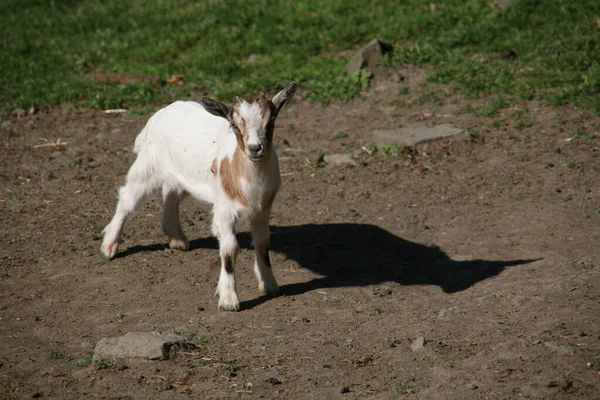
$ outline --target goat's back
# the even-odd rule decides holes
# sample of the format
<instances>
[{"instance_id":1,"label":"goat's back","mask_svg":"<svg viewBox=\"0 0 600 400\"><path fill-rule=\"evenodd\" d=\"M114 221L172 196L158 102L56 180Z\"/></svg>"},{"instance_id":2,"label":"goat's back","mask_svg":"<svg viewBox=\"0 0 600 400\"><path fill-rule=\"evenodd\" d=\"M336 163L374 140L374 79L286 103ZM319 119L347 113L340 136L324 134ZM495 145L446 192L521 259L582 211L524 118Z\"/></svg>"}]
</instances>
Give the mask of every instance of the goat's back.
<instances>
[{"instance_id":1,"label":"goat's back","mask_svg":"<svg viewBox=\"0 0 600 400\"><path fill-rule=\"evenodd\" d=\"M156 112L150 119L135 140L134 151L161 174L165 184L185 190L201 200L212 201L213 197L212 192L214 177L210 170L213 160L221 158L232 152L236 146L235 134L230 130L230 124L226 119L212 115L208 112L198 103L189 101L178 101Z\"/></svg>"}]
</instances>

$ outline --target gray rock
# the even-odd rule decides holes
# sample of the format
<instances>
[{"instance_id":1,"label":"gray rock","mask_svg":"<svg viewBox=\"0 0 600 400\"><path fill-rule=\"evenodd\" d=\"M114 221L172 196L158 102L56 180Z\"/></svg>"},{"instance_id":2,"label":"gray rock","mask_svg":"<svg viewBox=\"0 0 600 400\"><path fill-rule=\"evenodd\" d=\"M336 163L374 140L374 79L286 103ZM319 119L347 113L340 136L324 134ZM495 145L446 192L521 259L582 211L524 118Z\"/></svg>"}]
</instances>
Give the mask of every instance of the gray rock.
<instances>
[{"instance_id":1,"label":"gray rock","mask_svg":"<svg viewBox=\"0 0 600 400\"><path fill-rule=\"evenodd\" d=\"M471 390L475 390L479 388L479 386L475 383L468 383L466 387Z\"/></svg>"},{"instance_id":2,"label":"gray rock","mask_svg":"<svg viewBox=\"0 0 600 400\"><path fill-rule=\"evenodd\" d=\"M346 66L346 72L352 76L362 69L375 66L382 61L384 55L392 51L392 47L390 45L383 42L378 39L373 39L372 41L358 50Z\"/></svg>"},{"instance_id":3,"label":"gray rock","mask_svg":"<svg viewBox=\"0 0 600 400\"><path fill-rule=\"evenodd\" d=\"M422 349L425 345L426 342L423 336L420 337L419 337L411 344L411 348L413 351L417 351Z\"/></svg>"},{"instance_id":4,"label":"gray rock","mask_svg":"<svg viewBox=\"0 0 600 400\"><path fill-rule=\"evenodd\" d=\"M415 147L439 140L455 138L464 135L464 130L455 127L449 124L444 124L431 127L424 125L414 125L392 130L377 130L373 132L372 137L374 141L377 145L387 144L388 145L395 144L407 147Z\"/></svg>"},{"instance_id":5,"label":"gray rock","mask_svg":"<svg viewBox=\"0 0 600 400\"><path fill-rule=\"evenodd\" d=\"M12 116L20 119L21 118L25 117L27 114L27 113L24 109L20 108L19 108L12 110Z\"/></svg>"},{"instance_id":6,"label":"gray rock","mask_svg":"<svg viewBox=\"0 0 600 400\"><path fill-rule=\"evenodd\" d=\"M163 333L154 331L150 333L144 332L130 332L121 337L111 338L102 338L96 345L94 351L93 360L106 359L142 358L152 360L165 360L169 358L170 350L173 345L181 345L187 347L194 347L191 343L187 343L182 336L172 333Z\"/></svg>"},{"instance_id":7,"label":"gray rock","mask_svg":"<svg viewBox=\"0 0 600 400\"><path fill-rule=\"evenodd\" d=\"M351 155L347 154L332 154L330 155L326 155L324 156L324 160L327 164L334 165L351 165L355 166L356 164Z\"/></svg>"},{"instance_id":8,"label":"gray rock","mask_svg":"<svg viewBox=\"0 0 600 400\"><path fill-rule=\"evenodd\" d=\"M545 342L544 345L554 351L560 354L565 355L574 355L575 351L576 350L572 347L567 345L563 345L556 342Z\"/></svg>"}]
</instances>

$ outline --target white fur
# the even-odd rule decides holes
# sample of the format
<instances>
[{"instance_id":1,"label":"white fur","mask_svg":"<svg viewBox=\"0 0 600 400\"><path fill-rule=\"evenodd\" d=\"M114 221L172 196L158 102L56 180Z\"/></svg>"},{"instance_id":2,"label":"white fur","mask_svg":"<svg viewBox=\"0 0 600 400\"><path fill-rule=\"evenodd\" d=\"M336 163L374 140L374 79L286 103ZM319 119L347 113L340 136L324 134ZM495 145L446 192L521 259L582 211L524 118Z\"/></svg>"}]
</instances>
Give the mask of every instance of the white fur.
<instances>
[{"instance_id":1,"label":"white fur","mask_svg":"<svg viewBox=\"0 0 600 400\"><path fill-rule=\"evenodd\" d=\"M255 272L261 293L277 296L279 289L268 260L269 226L270 206L264 209L265 199L275 195L281 184L277 157L274 147L269 145L272 151L257 163L243 156L248 177L241 177L242 192L248 200L249 206L241 204L228 196L221 184L220 174L211 172L212 163L216 159L218 169L223 159L228 158L231 163L238 144L236 137L227 119L213 115L198 103L178 101L160 110L151 117L136 139L133 151L139 155L128 172L125 185L119 189L119 199L114 217L105 229L101 250L105 257L112 259L117 252L125 219L132 214L139 203L150 194L161 189L164 203L163 229L169 238L169 247L187 251L189 244L180 226L179 213L179 203L188 194L199 200L213 204L212 232L219 239L222 267L216 293L219 297L219 308L226 310L240 310L233 271L235 260L239 247L234 231L235 224L242 217L250 220L255 247ZM238 126L242 126L242 118L246 128L244 134L245 148L254 143L265 145L266 136L261 125L261 109L258 103L238 102L233 115ZM273 99L280 99L276 104L280 109L292 98L297 86L292 84Z\"/></svg>"}]
</instances>

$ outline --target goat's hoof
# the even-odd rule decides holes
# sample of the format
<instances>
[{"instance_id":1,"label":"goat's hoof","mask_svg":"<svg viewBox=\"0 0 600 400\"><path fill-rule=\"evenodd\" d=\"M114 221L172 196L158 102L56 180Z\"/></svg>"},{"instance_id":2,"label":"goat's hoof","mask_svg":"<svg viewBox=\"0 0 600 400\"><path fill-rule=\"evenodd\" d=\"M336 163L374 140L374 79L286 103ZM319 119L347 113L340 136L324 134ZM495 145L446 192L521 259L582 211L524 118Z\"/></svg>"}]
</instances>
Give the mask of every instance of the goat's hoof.
<instances>
[{"instance_id":1,"label":"goat's hoof","mask_svg":"<svg viewBox=\"0 0 600 400\"><path fill-rule=\"evenodd\" d=\"M119 244L118 242L113 242L115 243L102 244L101 248L101 252L105 258L109 260L112 259L116 256L118 250Z\"/></svg>"},{"instance_id":2,"label":"goat's hoof","mask_svg":"<svg viewBox=\"0 0 600 400\"><path fill-rule=\"evenodd\" d=\"M280 289L276 282L271 282L273 283L267 284L266 282L263 282L259 283L259 293L263 295L266 295L270 297L277 297L280 293Z\"/></svg>"},{"instance_id":3,"label":"goat's hoof","mask_svg":"<svg viewBox=\"0 0 600 400\"><path fill-rule=\"evenodd\" d=\"M218 309L224 311L238 311L240 310L240 306L238 298L236 294L231 295L221 296L220 295L218 305Z\"/></svg>"},{"instance_id":4,"label":"goat's hoof","mask_svg":"<svg viewBox=\"0 0 600 400\"><path fill-rule=\"evenodd\" d=\"M189 243L187 239L181 239L174 238L170 239L169 244L170 249L177 250L185 251L189 250Z\"/></svg>"}]
</instances>

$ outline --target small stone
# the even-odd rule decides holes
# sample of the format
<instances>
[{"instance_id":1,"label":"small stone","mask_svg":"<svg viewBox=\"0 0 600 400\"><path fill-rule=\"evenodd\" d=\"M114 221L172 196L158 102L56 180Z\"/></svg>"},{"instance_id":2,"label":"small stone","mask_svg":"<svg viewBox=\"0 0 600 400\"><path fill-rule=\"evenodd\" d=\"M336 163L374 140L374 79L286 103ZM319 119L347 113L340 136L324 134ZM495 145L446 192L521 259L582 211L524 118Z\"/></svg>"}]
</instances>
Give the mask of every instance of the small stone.
<instances>
[{"instance_id":1,"label":"small stone","mask_svg":"<svg viewBox=\"0 0 600 400\"><path fill-rule=\"evenodd\" d=\"M545 342L544 345L554 351L560 354L567 355L574 355L575 351L576 350L572 347L567 345L563 345L555 342Z\"/></svg>"},{"instance_id":2,"label":"small stone","mask_svg":"<svg viewBox=\"0 0 600 400\"><path fill-rule=\"evenodd\" d=\"M121 337L101 339L95 346L93 360L106 359L141 358L153 360L165 359L169 359L171 347L178 344L191 349L194 345L186 342L182 336L172 333L166 333L154 332L150 333L144 332L130 332Z\"/></svg>"},{"instance_id":3,"label":"small stone","mask_svg":"<svg viewBox=\"0 0 600 400\"><path fill-rule=\"evenodd\" d=\"M323 368L326 368L331 369L332 368L331 365L327 364L323 364Z\"/></svg>"},{"instance_id":4,"label":"small stone","mask_svg":"<svg viewBox=\"0 0 600 400\"><path fill-rule=\"evenodd\" d=\"M373 131L372 136L373 141L378 145L390 145L394 144L406 147L416 147L440 140L447 139L453 139L464 135L464 130L455 127L449 124L444 124L431 127L426 125L414 125L392 130L377 130Z\"/></svg>"},{"instance_id":5,"label":"small stone","mask_svg":"<svg viewBox=\"0 0 600 400\"><path fill-rule=\"evenodd\" d=\"M596 25L597 29L600 29L600 19L597 19L596 21Z\"/></svg>"},{"instance_id":6,"label":"small stone","mask_svg":"<svg viewBox=\"0 0 600 400\"><path fill-rule=\"evenodd\" d=\"M554 192L559 193L563 192L562 191L560 188L556 188L555 187Z\"/></svg>"},{"instance_id":7,"label":"small stone","mask_svg":"<svg viewBox=\"0 0 600 400\"><path fill-rule=\"evenodd\" d=\"M11 115L16 118L20 118L19 119L24 117L28 114L27 113L24 109L20 108L17 108L12 111Z\"/></svg>"},{"instance_id":8,"label":"small stone","mask_svg":"<svg viewBox=\"0 0 600 400\"><path fill-rule=\"evenodd\" d=\"M271 377L269 378L268 378L266 382L269 383L271 383L273 385L277 385L281 384L281 380L280 382L277 378Z\"/></svg>"},{"instance_id":9,"label":"small stone","mask_svg":"<svg viewBox=\"0 0 600 400\"><path fill-rule=\"evenodd\" d=\"M345 394L343 393L348 393L350 392L350 388L347 386L345 386L340 389L340 393Z\"/></svg>"},{"instance_id":10,"label":"small stone","mask_svg":"<svg viewBox=\"0 0 600 400\"><path fill-rule=\"evenodd\" d=\"M310 321L308 318L304 317L302 318L302 322L307 323L311 322Z\"/></svg>"},{"instance_id":11,"label":"small stone","mask_svg":"<svg viewBox=\"0 0 600 400\"><path fill-rule=\"evenodd\" d=\"M471 383L467 385L467 388L473 390L478 389L479 387L478 385L474 383Z\"/></svg>"},{"instance_id":12,"label":"small stone","mask_svg":"<svg viewBox=\"0 0 600 400\"><path fill-rule=\"evenodd\" d=\"M324 160L327 164L332 165L350 165L355 166L357 162L355 162L350 154L332 154L330 155L326 155L324 156Z\"/></svg>"},{"instance_id":13,"label":"small stone","mask_svg":"<svg viewBox=\"0 0 600 400\"><path fill-rule=\"evenodd\" d=\"M426 342L423 336L419 336L411 345L411 347L412 351L416 351L420 350L424 347Z\"/></svg>"},{"instance_id":14,"label":"small stone","mask_svg":"<svg viewBox=\"0 0 600 400\"><path fill-rule=\"evenodd\" d=\"M358 50L346 66L346 71L348 75L352 76L359 72L361 69L375 66L383 60L384 55L389 53L393 50L392 46L377 39L373 39L372 41Z\"/></svg>"}]
</instances>

